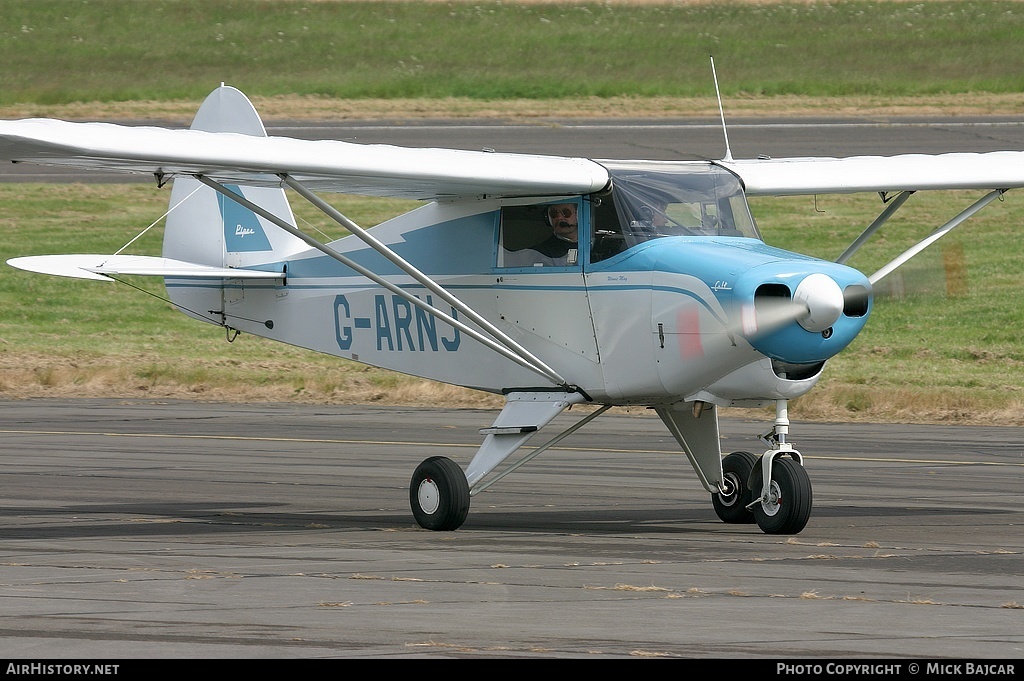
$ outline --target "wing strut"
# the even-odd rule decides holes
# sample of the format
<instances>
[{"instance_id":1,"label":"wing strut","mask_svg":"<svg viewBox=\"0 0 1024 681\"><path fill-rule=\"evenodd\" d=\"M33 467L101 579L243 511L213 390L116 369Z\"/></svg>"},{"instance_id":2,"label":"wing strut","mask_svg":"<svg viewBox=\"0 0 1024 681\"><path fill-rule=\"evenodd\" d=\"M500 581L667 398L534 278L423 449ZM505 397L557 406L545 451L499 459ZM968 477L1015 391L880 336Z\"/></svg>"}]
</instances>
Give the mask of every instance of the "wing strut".
<instances>
[{"instance_id":1,"label":"wing strut","mask_svg":"<svg viewBox=\"0 0 1024 681\"><path fill-rule=\"evenodd\" d=\"M557 384L567 388L567 382L555 371L505 333L415 267L369 233L331 206L292 177L282 173L280 176L284 182L332 219L336 221L419 283L477 324L501 344L526 361L525 365L552 380Z\"/></svg>"},{"instance_id":2,"label":"wing strut","mask_svg":"<svg viewBox=\"0 0 1024 681\"><path fill-rule=\"evenodd\" d=\"M868 277L869 281L873 285L913 257L986 206L992 201L1002 196L1007 190L1002 188L992 191L980 199L942 226L938 228L926 237Z\"/></svg>"},{"instance_id":3,"label":"wing strut","mask_svg":"<svg viewBox=\"0 0 1024 681\"><path fill-rule=\"evenodd\" d=\"M886 208L839 257L836 262L840 264L845 264L848 260L879 228L885 224L888 220L905 202L914 191L903 191L893 200L889 204Z\"/></svg>"},{"instance_id":4,"label":"wing strut","mask_svg":"<svg viewBox=\"0 0 1024 681\"><path fill-rule=\"evenodd\" d=\"M369 245L379 244L382 254L412 276L416 280L491 333L492 337L487 336L413 295L335 250L311 237L285 221L223 185L197 173L195 179L242 205L323 253L338 261L405 300L431 314L514 362L541 375L565 389L571 387L561 376L467 306L372 237L366 235L373 242L364 239ZM280 176L315 205L357 235L364 231L303 187L289 177ZM322 203L339 216L340 221L318 204Z\"/></svg>"}]
</instances>

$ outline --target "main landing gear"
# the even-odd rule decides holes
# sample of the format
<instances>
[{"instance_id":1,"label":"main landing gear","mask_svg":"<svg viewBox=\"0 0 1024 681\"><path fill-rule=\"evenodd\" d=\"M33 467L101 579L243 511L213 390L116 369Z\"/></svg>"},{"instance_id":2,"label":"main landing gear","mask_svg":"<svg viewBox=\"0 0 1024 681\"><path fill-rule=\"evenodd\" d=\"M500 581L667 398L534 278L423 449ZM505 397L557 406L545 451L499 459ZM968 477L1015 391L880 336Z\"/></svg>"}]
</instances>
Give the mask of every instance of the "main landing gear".
<instances>
[{"instance_id":1,"label":"main landing gear","mask_svg":"<svg viewBox=\"0 0 1024 681\"><path fill-rule=\"evenodd\" d=\"M509 392L506 396L506 404L492 426L479 431L486 437L465 472L451 459L444 457L430 457L418 466L412 477L409 491L411 508L416 521L422 528L448 532L459 528L468 516L471 497L551 447L611 407L606 404L585 416L542 445L537 447L488 481L483 480L542 428L569 407L588 400L583 394L576 392L535 390Z\"/></svg>"},{"instance_id":2,"label":"main landing gear","mask_svg":"<svg viewBox=\"0 0 1024 681\"><path fill-rule=\"evenodd\" d=\"M761 458L744 451L733 452L722 460L723 480L720 491L712 496L712 503L719 518L728 523L756 523L762 531L768 534L797 534L804 528L811 515L812 503L812 490L810 480L802 464L802 457L786 440L789 423L786 401L777 401L776 425L765 438L771 447Z\"/></svg>"},{"instance_id":3,"label":"main landing gear","mask_svg":"<svg viewBox=\"0 0 1024 681\"><path fill-rule=\"evenodd\" d=\"M720 519L728 523L756 523L763 532L770 534L796 534L804 528L811 514L812 490L801 456L786 440L789 425L786 400L778 400L776 408L776 422L771 432L764 437L770 448L762 457L742 450L722 458L717 417L714 407L706 405L690 414L686 409L657 408L657 412L683 447L705 489L711 492L713 506ZM499 472L497 468L532 436L570 406L586 401L582 394L559 392L523 391L506 394L506 405L491 427L479 431L487 437L464 472L451 458L431 457L420 463L412 477L409 490L410 503L416 522L425 529L447 531L458 529L467 519L472 497L556 444L611 407L607 404L583 417Z\"/></svg>"},{"instance_id":4,"label":"main landing gear","mask_svg":"<svg viewBox=\"0 0 1024 681\"><path fill-rule=\"evenodd\" d=\"M452 460L446 457L432 457L423 461L414 472L410 485L410 502L413 514L418 524L425 529L444 531L454 530L461 526L468 515L470 504L470 493L467 479L461 468Z\"/></svg>"}]
</instances>

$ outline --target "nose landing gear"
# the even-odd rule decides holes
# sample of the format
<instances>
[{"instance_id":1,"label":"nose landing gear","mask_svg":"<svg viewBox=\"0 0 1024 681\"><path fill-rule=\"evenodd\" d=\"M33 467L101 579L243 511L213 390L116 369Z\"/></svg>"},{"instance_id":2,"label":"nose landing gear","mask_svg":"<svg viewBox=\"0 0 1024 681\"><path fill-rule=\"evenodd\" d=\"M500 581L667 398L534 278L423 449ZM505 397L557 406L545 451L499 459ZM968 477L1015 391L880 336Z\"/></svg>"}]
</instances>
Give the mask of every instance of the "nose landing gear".
<instances>
[{"instance_id":1,"label":"nose landing gear","mask_svg":"<svg viewBox=\"0 0 1024 681\"><path fill-rule=\"evenodd\" d=\"M760 457L745 451L734 452L722 459L723 481L720 491L712 495L712 503L719 518L727 523L756 523L765 534L797 534L804 528L810 517L812 506L812 490L810 480L802 464L802 456L786 440L789 427L787 400L777 400L776 405L776 419L774 427L764 438L771 448Z\"/></svg>"},{"instance_id":2,"label":"nose landing gear","mask_svg":"<svg viewBox=\"0 0 1024 681\"><path fill-rule=\"evenodd\" d=\"M797 534L804 528L811 515L812 505L812 487L802 461L802 456L785 440L789 430L788 405L787 400L776 400L776 420L773 428L765 438L770 447L753 468L748 479L748 487L756 497L747 505L760 529L767 534Z\"/></svg>"},{"instance_id":3,"label":"nose landing gear","mask_svg":"<svg viewBox=\"0 0 1024 681\"><path fill-rule=\"evenodd\" d=\"M812 501L812 490L809 478L803 466L794 459L781 457L785 450L774 453L770 451L766 453L752 471L748 485L753 490L760 490L761 496L750 504L754 520L761 530L767 534L797 534L804 528L811 515ZM770 477L766 479L764 471L765 467L770 469ZM767 458L772 460L772 466L762 465Z\"/></svg>"}]
</instances>

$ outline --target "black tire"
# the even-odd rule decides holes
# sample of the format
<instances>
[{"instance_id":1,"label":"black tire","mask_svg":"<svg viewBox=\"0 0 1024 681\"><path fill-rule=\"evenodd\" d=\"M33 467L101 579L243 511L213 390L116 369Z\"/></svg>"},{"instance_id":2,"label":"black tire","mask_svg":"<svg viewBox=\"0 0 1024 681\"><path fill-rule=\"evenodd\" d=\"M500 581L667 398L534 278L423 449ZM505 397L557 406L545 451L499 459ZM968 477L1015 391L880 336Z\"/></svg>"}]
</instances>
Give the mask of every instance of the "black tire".
<instances>
[{"instance_id":1,"label":"black tire","mask_svg":"<svg viewBox=\"0 0 1024 681\"><path fill-rule=\"evenodd\" d=\"M752 493L747 483L754 466L758 464L759 460L755 454L744 451L738 451L730 454L724 458L722 463L725 487L730 490L729 494L718 493L712 494L712 503L716 513L723 522L730 523L751 523L755 522L753 513L745 507L752 501Z\"/></svg>"},{"instance_id":2,"label":"black tire","mask_svg":"<svg viewBox=\"0 0 1024 681\"><path fill-rule=\"evenodd\" d=\"M410 502L413 514L418 524L425 529L440 531L451 531L459 528L467 518L470 505L469 486L464 472L454 461L445 457L432 457L423 461L414 472L410 485Z\"/></svg>"},{"instance_id":3,"label":"black tire","mask_svg":"<svg viewBox=\"0 0 1024 681\"><path fill-rule=\"evenodd\" d=\"M753 507L754 520L765 534L797 534L804 528L810 517L812 506L812 490L809 477L802 465L787 457L779 457L772 464L772 486L777 498L777 502L767 503L762 501ZM756 463L747 484L755 498L761 495L763 473L760 461Z\"/></svg>"}]
</instances>

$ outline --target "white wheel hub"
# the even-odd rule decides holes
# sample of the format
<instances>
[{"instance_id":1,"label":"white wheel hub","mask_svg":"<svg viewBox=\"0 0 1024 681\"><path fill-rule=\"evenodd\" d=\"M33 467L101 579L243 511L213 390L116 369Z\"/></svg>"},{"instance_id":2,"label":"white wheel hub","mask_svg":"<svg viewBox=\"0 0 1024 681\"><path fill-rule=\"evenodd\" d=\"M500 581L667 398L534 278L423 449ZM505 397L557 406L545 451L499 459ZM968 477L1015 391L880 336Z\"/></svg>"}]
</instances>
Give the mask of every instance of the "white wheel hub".
<instances>
[{"instance_id":1,"label":"white wheel hub","mask_svg":"<svg viewBox=\"0 0 1024 681\"><path fill-rule=\"evenodd\" d=\"M773 517L781 510L781 491L777 482L772 479L769 489L768 500L762 499L761 504L762 509L766 516Z\"/></svg>"},{"instance_id":2,"label":"white wheel hub","mask_svg":"<svg viewBox=\"0 0 1024 681\"><path fill-rule=\"evenodd\" d=\"M432 514L436 512L440 504L440 493L437 485L431 478L427 478L420 482L417 492L417 500L421 510L427 514Z\"/></svg>"}]
</instances>

